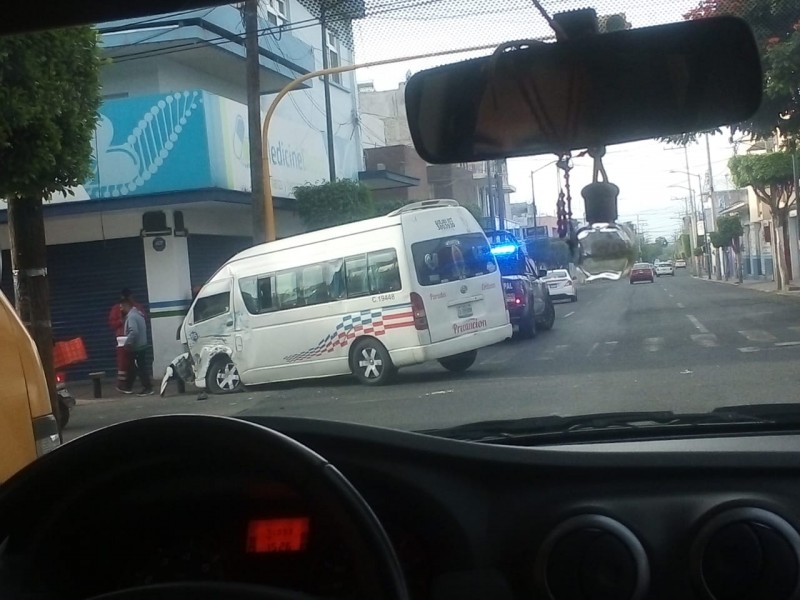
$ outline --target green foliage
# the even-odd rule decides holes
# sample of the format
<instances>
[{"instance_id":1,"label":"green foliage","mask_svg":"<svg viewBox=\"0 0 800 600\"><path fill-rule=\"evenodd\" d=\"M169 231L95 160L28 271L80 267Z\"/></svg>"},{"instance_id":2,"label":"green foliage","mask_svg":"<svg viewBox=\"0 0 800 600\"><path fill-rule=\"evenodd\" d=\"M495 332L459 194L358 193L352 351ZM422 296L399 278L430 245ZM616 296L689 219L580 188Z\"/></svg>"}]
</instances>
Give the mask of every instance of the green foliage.
<instances>
[{"instance_id":1,"label":"green foliage","mask_svg":"<svg viewBox=\"0 0 800 600\"><path fill-rule=\"evenodd\" d=\"M702 256L706 253L705 252L704 244L701 244L694 248L693 255L697 257Z\"/></svg>"},{"instance_id":2,"label":"green foliage","mask_svg":"<svg viewBox=\"0 0 800 600\"><path fill-rule=\"evenodd\" d=\"M346 179L315 185L307 185L294 188L294 192L300 217L307 228L311 231L353 222L376 216L376 209L369 189L361 183Z\"/></svg>"},{"instance_id":3,"label":"green foliage","mask_svg":"<svg viewBox=\"0 0 800 600\"><path fill-rule=\"evenodd\" d=\"M729 240L723 246L729 246L734 245L733 243L744 235L743 227L738 216L730 215L725 215L717 218L717 230L725 240Z\"/></svg>"},{"instance_id":4,"label":"green foliage","mask_svg":"<svg viewBox=\"0 0 800 600\"><path fill-rule=\"evenodd\" d=\"M761 52L765 84L762 105L752 118L732 126L732 130L750 134L759 140L771 137L778 128L785 137L784 141L788 148L795 148L800 140L800 96L797 89L797 73L800 66L800 14L797 9L797 0L701 0L696 8L685 15L688 20L724 15L733 15L743 18L752 28ZM696 140L697 133L692 132L666 139L673 143L682 144Z\"/></svg>"},{"instance_id":5,"label":"green foliage","mask_svg":"<svg viewBox=\"0 0 800 600\"><path fill-rule=\"evenodd\" d=\"M742 188L751 186L755 188L764 188L777 185L791 185L793 177L792 161L791 154L784 152L772 152L764 154L736 155L729 160L728 166L735 185Z\"/></svg>"},{"instance_id":6,"label":"green foliage","mask_svg":"<svg viewBox=\"0 0 800 600\"><path fill-rule=\"evenodd\" d=\"M640 259L644 262L653 262L661 257L664 251L664 247L659 243L649 243L647 244L642 244L641 251L641 255Z\"/></svg>"},{"instance_id":7,"label":"green foliage","mask_svg":"<svg viewBox=\"0 0 800 600\"><path fill-rule=\"evenodd\" d=\"M0 37L0 166L0 198L38 198L45 199L55 192L62 192L85 181L91 174L91 143L95 128L100 98L99 68L101 63L97 50L97 35L94 29L87 27L72 28Z\"/></svg>"}]
</instances>

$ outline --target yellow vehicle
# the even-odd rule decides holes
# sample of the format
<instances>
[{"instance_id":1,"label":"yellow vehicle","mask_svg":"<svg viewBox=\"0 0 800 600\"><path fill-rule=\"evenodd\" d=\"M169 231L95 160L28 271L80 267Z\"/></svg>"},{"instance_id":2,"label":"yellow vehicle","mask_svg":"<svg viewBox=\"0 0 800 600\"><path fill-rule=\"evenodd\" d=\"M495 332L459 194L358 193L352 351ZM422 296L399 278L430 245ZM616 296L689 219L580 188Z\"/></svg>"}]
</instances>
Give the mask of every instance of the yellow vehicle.
<instances>
[{"instance_id":1,"label":"yellow vehicle","mask_svg":"<svg viewBox=\"0 0 800 600\"><path fill-rule=\"evenodd\" d=\"M0 398L0 482L4 481L33 460L60 445L61 441L56 420L52 412L45 376L39 355L33 341L7 298L0 291L0 338L3 342L0 346L0 378L4 382Z\"/></svg>"}]
</instances>

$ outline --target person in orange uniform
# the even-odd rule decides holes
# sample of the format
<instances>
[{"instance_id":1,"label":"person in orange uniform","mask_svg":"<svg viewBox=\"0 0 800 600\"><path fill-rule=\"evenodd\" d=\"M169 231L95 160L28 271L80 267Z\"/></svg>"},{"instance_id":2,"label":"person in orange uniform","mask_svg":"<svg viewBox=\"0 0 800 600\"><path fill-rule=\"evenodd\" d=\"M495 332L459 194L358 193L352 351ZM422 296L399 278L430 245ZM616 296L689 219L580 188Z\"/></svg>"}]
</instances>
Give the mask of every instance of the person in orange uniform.
<instances>
[{"instance_id":1,"label":"person in orange uniform","mask_svg":"<svg viewBox=\"0 0 800 600\"><path fill-rule=\"evenodd\" d=\"M144 308L134 299L130 289L124 288L120 295L120 300L111 307L108 318L109 326L117 338L124 336L124 326L125 318L121 309L121 302L127 300L141 312L145 315ZM130 360L130 354L126 351L124 347L117 345L116 350L117 376L117 390L128 395L133 392L127 389L128 381L128 374L131 367Z\"/></svg>"}]
</instances>

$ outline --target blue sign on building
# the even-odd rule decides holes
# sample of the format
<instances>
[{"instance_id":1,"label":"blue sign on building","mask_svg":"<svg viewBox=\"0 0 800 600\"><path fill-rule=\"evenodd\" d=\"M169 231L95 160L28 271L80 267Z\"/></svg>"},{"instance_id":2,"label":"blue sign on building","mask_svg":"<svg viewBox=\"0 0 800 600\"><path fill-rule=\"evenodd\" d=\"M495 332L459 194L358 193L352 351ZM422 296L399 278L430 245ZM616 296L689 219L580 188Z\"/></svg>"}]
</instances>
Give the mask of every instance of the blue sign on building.
<instances>
[{"instance_id":1,"label":"blue sign on building","mask_svg":"<svg viewBox=\"0 0 800 600\"><path fill-rule=\"evenodd\" d=\"M116 198L129 195L143 195L169 191L207 188L212 185L207 130L204 107L204 92L195 90L108 101L101 106L92 155L94 176L83 185L89 197L93 199Z\"/></svg>"}]
</instances>

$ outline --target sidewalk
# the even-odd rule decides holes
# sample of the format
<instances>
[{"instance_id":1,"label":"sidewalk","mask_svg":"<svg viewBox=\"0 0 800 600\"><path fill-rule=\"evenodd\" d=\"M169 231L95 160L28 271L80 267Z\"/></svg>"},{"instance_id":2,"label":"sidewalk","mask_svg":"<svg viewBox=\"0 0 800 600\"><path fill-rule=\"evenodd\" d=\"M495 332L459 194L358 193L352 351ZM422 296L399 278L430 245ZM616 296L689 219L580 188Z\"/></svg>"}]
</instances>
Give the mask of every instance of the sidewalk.
<instances>
[{"instance_id":1,"label":"sidewalk","mask_svg":"<svg viewBox=\"0 0 800 600\"><path fill-rule=\"evenodd\" d=\"M800 298L800 289L790 283L790 289L786 291L778 291L776 282L772 281L765 281L749 279L744 279L743 283L739 283L733 278L727 281L723 279L718 281L714 275L710 280L706 277L700 277L692 275L693 278L709 282L733 285L746 289L750 289L763 292L798 298Z\"/></svg>"},{"instance_id":2,"label":"sidewalk","mask_svg":"<svg viewBox=\"0 0 800 600\"><path fill-rule=\"evenodd\" d=\"M117 401L125 399L138 398L135 394L131 395L123 394L116 390L116 379L107 378L102 381L101 392L102 398L94 398L93 382L89 380L66 380L67 388L76 399L76 404L92 404ZM156 398L163 401L167 401L176 398L197 397L199 391L193 386L187 385L185 394L178 394L176 382L171 382L167 388L163 399L159 396L158 391L162 380L153 380L154 395L148 398Z\"/></svg>"}]
</instances>

